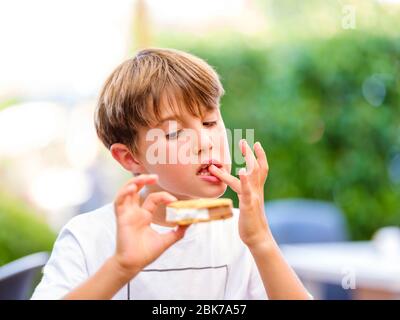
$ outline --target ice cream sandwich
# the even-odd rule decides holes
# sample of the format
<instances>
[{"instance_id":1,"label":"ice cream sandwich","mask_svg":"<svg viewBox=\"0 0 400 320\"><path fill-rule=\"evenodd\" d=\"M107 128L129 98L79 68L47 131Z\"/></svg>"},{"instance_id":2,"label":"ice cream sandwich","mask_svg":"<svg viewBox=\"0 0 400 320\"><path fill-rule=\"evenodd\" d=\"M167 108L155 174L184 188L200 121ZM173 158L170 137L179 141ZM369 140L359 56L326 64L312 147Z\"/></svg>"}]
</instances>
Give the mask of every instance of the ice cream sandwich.
<instances>
[{"instance_id":1,"label":"ice cream sandwich","mask_svg":"<svg viewBox=\"0 0 400 320\"><path fill-rule=\"evenodd\" d=\"M233 215L232 210L233 207L232 200L227 198L209 199L202 198L200 199L186 200L176 201L169 204L166 208L166 221L175 223L179 225L185 225L200 222L205 222L213 220L217 220L230 218Z\"/></svg>"}]
</instances>

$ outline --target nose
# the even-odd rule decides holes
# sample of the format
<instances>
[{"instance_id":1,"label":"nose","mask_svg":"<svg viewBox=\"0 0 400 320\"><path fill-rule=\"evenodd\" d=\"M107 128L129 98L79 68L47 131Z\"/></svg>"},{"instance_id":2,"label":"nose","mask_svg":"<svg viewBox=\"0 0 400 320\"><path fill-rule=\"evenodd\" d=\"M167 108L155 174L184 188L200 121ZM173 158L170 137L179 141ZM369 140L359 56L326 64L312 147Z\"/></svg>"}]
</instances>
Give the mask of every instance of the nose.
<instances>
[{"instance_id":1,"label":"nose","mask_svg":"<svg viewBox=\"0 0 400 320\"><path fill-rule=\"evenodd\" d=\"M211 152L213 148L213 143L212 138L210 134L207 130L201 129L197 130L196 129L197 133L196 138L193 144L193 147L195 155L211 154Z\"/></svg>"}]
</instances>

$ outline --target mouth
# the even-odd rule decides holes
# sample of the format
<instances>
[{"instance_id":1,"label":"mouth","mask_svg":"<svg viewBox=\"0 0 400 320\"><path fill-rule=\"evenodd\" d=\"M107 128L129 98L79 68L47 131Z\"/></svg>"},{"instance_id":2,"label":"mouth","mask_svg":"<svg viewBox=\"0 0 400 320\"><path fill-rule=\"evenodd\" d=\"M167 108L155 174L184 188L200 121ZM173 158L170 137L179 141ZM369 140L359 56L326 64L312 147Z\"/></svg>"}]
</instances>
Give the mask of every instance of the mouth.
<instances>
[{"instance_id":1,"label":"mouth","mask_svg":"<svg viewBox=\"0 0 400 320\"><path fill-rule=\"evenodd\" d=\"M202 164L197 171L197 175L204 180L210 182L221 182L221 180L217 177L212 174L209 170L210 165L214 165L219 168L222 168L222 164L215 160L210 160L205 163Z\"/></svg>"}]
</instances>

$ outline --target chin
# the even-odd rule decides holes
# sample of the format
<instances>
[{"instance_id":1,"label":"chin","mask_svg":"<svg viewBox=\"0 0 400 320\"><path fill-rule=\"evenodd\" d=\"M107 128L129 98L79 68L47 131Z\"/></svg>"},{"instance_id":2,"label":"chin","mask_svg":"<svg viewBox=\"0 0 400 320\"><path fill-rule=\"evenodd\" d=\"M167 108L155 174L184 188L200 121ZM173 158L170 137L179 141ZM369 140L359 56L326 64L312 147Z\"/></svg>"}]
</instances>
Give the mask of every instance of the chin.
<instances>
[{"instance_id":1,"label":"chin","mask_svg":"<svg viewBox=\"0 0 400 320\"><path fill-rule=\"evenodd\" d=\"M227 188L227 186L226 184L222 184L220 185L212 186L208 188L202 188L198 193L196 196L202 198L218 198L222 196L225 192Z\"/></svg>"},{"instance_id":2,"label":"chin","mask_svg":"<svg viewBox=\"0 0 400 320\"><path fill-rule=\"evenodd\" d=\"M162 186L165 191L169 192L181 200L193 199L200 198L218 198L224 194L228 186L224 183L206 186L202 185L198 185L192 184L191 186L187 186L187 188L177 190L176 188L166 186Z\"/></svg>"}]
</instances>

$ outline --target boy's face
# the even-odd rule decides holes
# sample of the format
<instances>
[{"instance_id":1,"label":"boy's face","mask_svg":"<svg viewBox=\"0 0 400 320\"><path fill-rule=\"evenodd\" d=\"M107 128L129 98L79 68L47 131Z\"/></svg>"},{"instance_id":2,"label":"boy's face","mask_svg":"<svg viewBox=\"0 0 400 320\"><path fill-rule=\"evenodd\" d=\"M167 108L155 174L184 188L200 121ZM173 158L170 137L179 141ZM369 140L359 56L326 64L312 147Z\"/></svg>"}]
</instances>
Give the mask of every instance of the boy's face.
<instances>
[{"instance_id":1,"label":"boy's face","mask_svg":"<svg viewBox=\"0 0 400 320\"><path fill-rule=\"evenodd\" d=\"M171 110L165 110L161 115L161 119L167 119L159 123L156 127L139 130L138 145L139 154L135 157L144 169L142 173L149 173L158 174L158 186L149 186L150 192L163 190L169 192L179 199L204 198L215 198L220 196L225 192L227 185L211 174L207 168L211 163L230 173L231 169L231 161L227 136L223 120L219 108L215 108L211 111L205 112L202 118L196 117L187 112L183 112L178 116Z\"/></svg>"}]
</instances>

